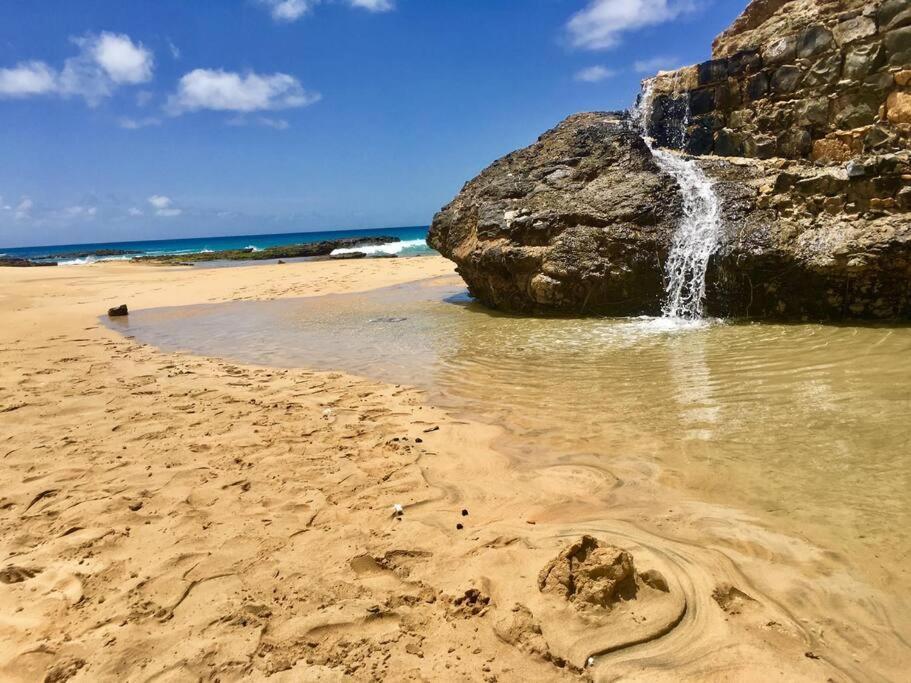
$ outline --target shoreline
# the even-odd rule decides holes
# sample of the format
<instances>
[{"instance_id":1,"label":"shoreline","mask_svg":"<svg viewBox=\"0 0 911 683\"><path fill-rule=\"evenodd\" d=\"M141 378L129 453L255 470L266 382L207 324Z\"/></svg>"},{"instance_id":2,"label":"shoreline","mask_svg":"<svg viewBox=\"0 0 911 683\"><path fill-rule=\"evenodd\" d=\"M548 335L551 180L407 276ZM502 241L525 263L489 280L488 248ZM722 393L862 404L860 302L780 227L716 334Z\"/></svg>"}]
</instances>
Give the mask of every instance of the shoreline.
<instances>
[{"instance_id":1,"label":"shoreline","mask_svg":"<svg viewBox=\"0 0 911 683\"><path fill-rule=\"evenodd\" d=\"M226 679L270 675L277 680L398 675L408 677L572 679L581 676L571 660L558 667L560 625L579 618L574 611L538 625L551 649L542 648L533 625L518 622L513 604L536 606L538 571L568 542L587 532L631 550L639 569L658 568L687 601L683 616L663 638L645 630L644 644L603 657L581 675L636 680L712 680L737 672L751 680L773 670L789 680L874 675L887 679L900 670L901 651L863 652L879 661L856 662L842 644L865 632L821 636L800 621L821 611L810 593L786 605L784 596L811 590L827 560L821 550L804 577L793 577L774 553L792 552L796 538L733 537L729 547L706 547L700 530L684 533L688 519L655 508L687 506L711 524L727 519L739 531L749 520L730 519L733 511L691 501L660 483L648 463L625 463L623 486L617 486L617 464L583 460L537 469L503 447L506 431L433 408L424 392L329 371L285 370L171 353L143 346L96 322L109 305L128 303L130 308L355 292L451 272L450 263L434 258L311 262L225 272L108 262L79 270L0 273L0 307L9 323L0 333L3 439L0 443L4 563L38 571L29 578L2 586L18 609L1 626L0 672L18 681L72 668L75 680L155 673ZM630 604L598 620L600 652L621 640L637 610ZM476 609L456 601L472 588L491 600ZM404 504L401 520L389 514L394 503ZM864 605L848 610L863 625Z\"/></svg>"}]
</instances>

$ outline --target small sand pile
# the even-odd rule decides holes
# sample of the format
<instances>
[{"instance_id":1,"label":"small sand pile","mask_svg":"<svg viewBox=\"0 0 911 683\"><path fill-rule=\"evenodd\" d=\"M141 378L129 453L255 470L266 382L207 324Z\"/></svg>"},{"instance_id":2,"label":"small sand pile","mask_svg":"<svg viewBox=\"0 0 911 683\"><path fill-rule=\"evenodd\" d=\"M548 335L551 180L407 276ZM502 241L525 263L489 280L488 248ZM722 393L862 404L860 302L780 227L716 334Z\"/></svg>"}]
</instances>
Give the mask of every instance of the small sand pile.
<instances>
[{"instance_id":1,"label":"small sand pile","mask_svg":"<svg viewBox=\"0 0 911 683\"><path fill-rule=\"evenodd\" d=\"M634 599L637 593L636 572L632 556L627 552L614 546L602 544L592 536L586 535L567 547L539 573L538 586L542 592L561 595L578 607L595 606L609 609L621 599Z\"/></svg>"}]
</instances>

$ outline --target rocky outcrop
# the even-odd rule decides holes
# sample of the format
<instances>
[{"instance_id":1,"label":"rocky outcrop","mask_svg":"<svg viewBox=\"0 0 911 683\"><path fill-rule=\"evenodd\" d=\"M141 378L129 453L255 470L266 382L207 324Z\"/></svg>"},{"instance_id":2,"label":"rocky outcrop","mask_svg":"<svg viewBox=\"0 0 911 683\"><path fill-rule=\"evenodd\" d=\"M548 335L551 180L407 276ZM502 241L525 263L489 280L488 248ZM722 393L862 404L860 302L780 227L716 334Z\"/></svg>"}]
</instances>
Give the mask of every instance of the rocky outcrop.
<instances>
[{"instance_id":1,"label":"rocky outcrop","mask_svg":"<svg viewBox=\"0 0 911 683\"><path fill-rule=\"evenodd\" d=\"M472 294L490 307L517 312L581 312L626 315L645 311L657 314L663 289L661 270L681 208L676 183L658 169L645 143L619 114L588 113L572 116L531 145L497 161L464 187L460 194L434 218L428 238L429 245L455 261Z\"/></svg>"},{"instance_id":2,"label":"rocky outcrop","mask_svg":"<svg viewBox=\"0 0 911 683\"><path fill-rule=\"evenodd\" d=\"M715 41L713 61L657 76L644 124L655 144L692 154L721 199L722 230L707 267L705 313L733 317L835 320L858 318L911 318L911 43L911 5L906 1L757 0ZM524 313L658 314L664 293L664 265L683 210L677 184L656 165L649 149L623 114L590 113L572 116L528 147L502 158L476 177L434 218L429 243L454 261L473 295L492 308Z\"/></svg>"}]
</instances>

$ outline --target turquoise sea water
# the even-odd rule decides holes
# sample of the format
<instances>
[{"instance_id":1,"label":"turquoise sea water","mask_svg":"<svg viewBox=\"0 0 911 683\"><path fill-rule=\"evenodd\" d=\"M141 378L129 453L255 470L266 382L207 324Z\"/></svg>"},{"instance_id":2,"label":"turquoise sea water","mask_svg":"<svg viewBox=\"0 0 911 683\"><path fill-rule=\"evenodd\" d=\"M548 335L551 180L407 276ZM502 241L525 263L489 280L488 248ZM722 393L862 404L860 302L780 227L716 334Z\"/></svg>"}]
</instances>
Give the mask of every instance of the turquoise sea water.
<instances>
[{"instance_id":1,"label":"turquoise sea water","mask_svg":"<svg viewBox=\"0 0 911 683\"><path fill-rule=\"evenodd\" d=\"M135 255L185 254L246 248L263 249L268 247L324 241L352 237L364 237L385 235L397 237L402 241L376 247L367 247L363 249L369 253L381 252L394 253L400 256L414 256L434 253L426 244L427 226L406 227L272 234L211 237L164 240L112 242L12 248L0 248L0 255L38 260L54 260L63 265L77 265L102 260L128 259ZM72 254L98 251L101 250L136 251L140 254L109 257L97 257L91 256L76 258Z\"/></svg>"}]
</instances>

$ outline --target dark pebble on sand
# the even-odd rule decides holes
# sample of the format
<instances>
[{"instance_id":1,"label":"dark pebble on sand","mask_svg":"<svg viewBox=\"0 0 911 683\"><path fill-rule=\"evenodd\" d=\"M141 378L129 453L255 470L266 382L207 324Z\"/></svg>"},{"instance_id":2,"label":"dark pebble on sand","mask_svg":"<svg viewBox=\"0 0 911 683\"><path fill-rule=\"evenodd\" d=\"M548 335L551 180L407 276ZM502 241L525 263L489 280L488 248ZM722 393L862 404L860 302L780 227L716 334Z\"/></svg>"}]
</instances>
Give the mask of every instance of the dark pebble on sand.
<instances>
[{"instance_id":1,"label":"dark pebble on sand","mask_svg":"<svg viewBox=\"0 0 911 683\"><path fill-rule=\"evenodd\" d=\"M464 528L463 525L464 524L459 523L458 522L456 526L457 530L461 530Z\"/></svg>"},{"instance_id":2,"label":"dark pebble on sand","mask_svg":"<svg viewBox=\"0 0 911 683\"><path fill-rule=\"evenodd\" d=\"M464 516L468 516L469 513L467 509L462 509L461 511L461 515Z\"/></svg>"},{"instance_id":3,"label":"dark pebble on sand","mask_svg":"<svg viewBox=\"0 0 911 683\"><path fill-rule=\"evenodd\" d=\"M415 443L423 443L423 440L419 437L418 436L415 440Z\"/></svg>"}]
</instances>

